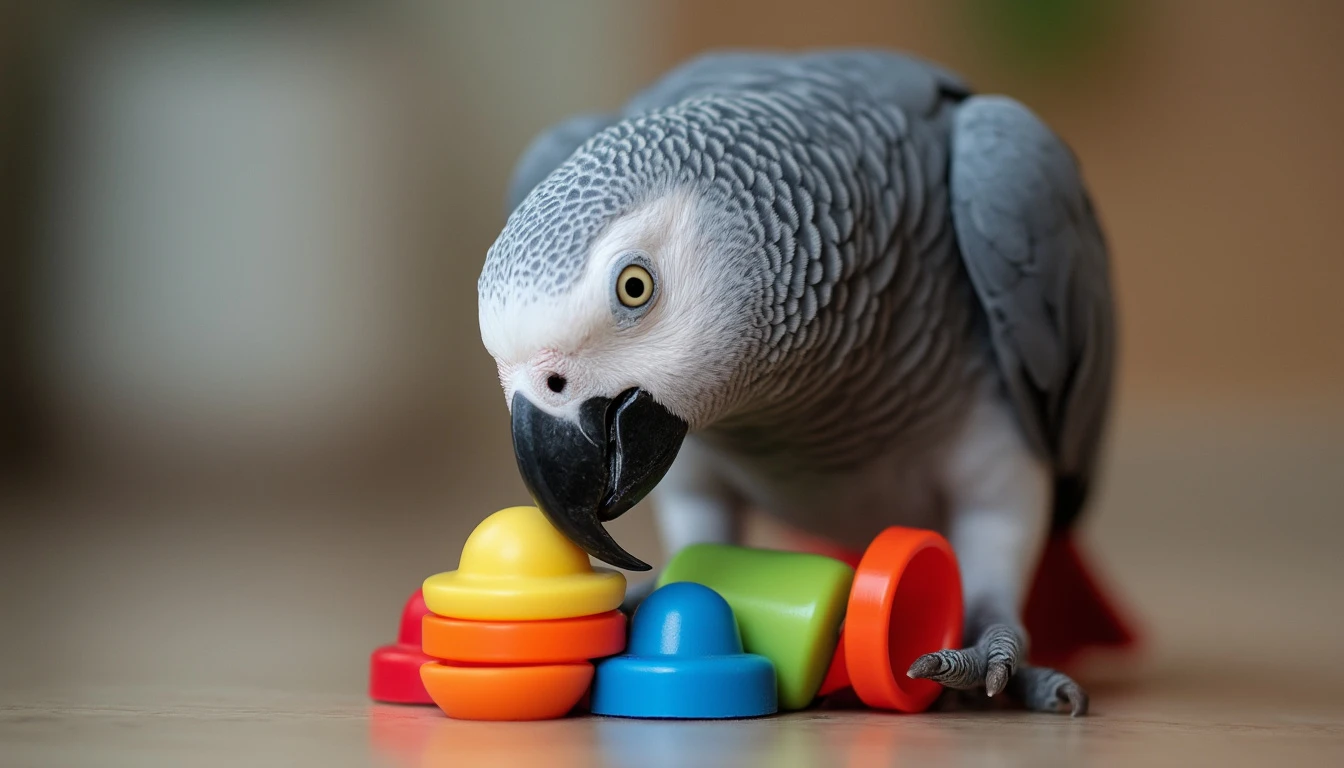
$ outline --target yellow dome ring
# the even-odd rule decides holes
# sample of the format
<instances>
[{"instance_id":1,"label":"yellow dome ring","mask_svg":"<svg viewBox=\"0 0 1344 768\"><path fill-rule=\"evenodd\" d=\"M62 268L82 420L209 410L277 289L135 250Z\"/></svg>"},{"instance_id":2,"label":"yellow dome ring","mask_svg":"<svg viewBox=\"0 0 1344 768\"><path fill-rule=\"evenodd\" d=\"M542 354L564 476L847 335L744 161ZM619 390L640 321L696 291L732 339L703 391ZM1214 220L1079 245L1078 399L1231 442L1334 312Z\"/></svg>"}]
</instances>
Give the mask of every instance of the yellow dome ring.
<instances>
[{"instance_id":1,"label":"yellow dome ring","mask_svg":"<svg viewBox=\"0 0 1344 768\"><path fill-rule=\"evenodd\" d=\"M503 509L482 520L465 543L457 570L432 575L423 582L423 594L427 608L436 615L460 619L518 621L569 618L606 612L618 608L625 596L626 582L624 575L608 568L593 568L586 553L557 530L537 507L520 506Z\"/></svg>"}]
</instances>

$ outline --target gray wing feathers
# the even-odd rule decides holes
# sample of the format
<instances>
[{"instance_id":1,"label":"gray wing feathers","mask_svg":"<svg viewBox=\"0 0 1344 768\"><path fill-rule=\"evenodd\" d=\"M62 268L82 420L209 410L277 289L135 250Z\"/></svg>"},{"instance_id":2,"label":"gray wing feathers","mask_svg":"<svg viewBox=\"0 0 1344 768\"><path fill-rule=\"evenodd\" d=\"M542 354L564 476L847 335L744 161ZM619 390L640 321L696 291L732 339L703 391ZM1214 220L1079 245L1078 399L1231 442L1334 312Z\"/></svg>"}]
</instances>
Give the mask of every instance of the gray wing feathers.
<instances>
[{"instance_id":1,"label":"gray wing feathers","mask_svg":"<svg viewBox=\"0 0 1344 768\"><path fill-rule=\"evenodd\" d=\"M587 113L572 116L550 127L533 139L518 160L508 186L506 203L508 212L512 212L530 192L575 152L584 142L618 120L620 115L613 113Z\"/></svg>"},{"instance_id":2,"label":"gray wing feathers","mask_svg":"<svg viewBox=\"0 0 1344 768\"><path fill-rule=\"evenodd\" d=\"M959 107L954 119L950 181L954 226L967 270L989 319L996 357L1023 425L1033 443L1054 461L1058 476L1075 479L1086 491L1110 405L1116 338L1106 243L1071 150L1041 121L1017 101L1001 96L971 97Z\"/></svg>"}]
</instances>

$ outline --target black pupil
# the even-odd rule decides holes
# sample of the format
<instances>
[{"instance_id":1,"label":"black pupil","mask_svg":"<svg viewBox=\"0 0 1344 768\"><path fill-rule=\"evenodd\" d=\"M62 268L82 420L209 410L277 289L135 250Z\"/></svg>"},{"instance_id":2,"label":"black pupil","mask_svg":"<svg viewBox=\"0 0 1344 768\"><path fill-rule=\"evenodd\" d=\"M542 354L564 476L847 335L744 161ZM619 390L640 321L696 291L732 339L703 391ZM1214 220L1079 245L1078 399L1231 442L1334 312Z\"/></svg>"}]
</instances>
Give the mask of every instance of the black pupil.
<instances>
[{"instance_id":1,"label":"black pupil","mask_svg":"<svg viewBox=\"0 0 1344 768\"><path fill-rule=\"evenodd\" d=\"M627 295L634 299L640 298L644 293L645 289L644 282L641 278L635 277L631 277L626 280L625 289Z\"/></svg>"},{"instance_id":2,"label":"black pupil","mask_svg":"<svg viewBox=\"0 0 1344 768\"><path fill-rule=\"evenodd\" d=\"M548 377L547 383L550 390L556 393L562 392L567 383L566 379L559 375L553 374Z\"/></svg>"}]
</instances>

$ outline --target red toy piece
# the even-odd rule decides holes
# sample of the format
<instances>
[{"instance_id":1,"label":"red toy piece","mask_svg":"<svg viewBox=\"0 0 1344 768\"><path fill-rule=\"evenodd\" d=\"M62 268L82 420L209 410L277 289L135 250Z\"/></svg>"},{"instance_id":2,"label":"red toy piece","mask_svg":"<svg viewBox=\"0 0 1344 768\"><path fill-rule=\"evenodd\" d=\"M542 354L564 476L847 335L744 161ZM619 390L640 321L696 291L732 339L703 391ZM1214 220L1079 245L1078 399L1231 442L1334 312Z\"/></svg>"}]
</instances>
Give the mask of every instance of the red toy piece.
<instances>
[{"instance_id":1,"label":"red toy piece","mask_svg":"<svg viewBox=\"0 0 1344 768\"><path fill-rule=\"evenodd\" d=\"M956 646L960 641L963 623L961 586L956 558L945 538L932 531L892 527L877 536L857 563L840 642L817 695L823 696L851 686L862 701L872 708L916 713L928 708L942 688L932 681L909 679L904 673L917 657L932 650Z\"/></svg>"},{"instance_id":2,"label":"red toy piece","mask_svg":"<svg viewBox=\"0 0 1344 768\"><path fill-rule=\"evenodd\" d=\"M844 634L842 629L841 635L832 659L821 685L816 695L820 698L851 687L851 682L845 650Z\"/></svg>"},{"instance_id":3,"label":"red toy piece","mask_svg":"<svg viewBox=\"0 0 1344 768\"><path fill-rule=\"evenodd\" d=\"M1031 639L1029 660L1032 664L1062 669L1091 650L1103 648L1133 650L1140 646L1140 637L1132 617L1121 608L1113 590L1107 588L1094 574L1082 554L1075 531L1053 533L1047 541L1031 586L1023 617L1024 627ZM863 556L829 541L794 529L787 532L791 548L832 557L856 567ZM828 683L834 685L836 681L828 677Z\"/></svg>"},{"instance_id":4,"label":"red toy piece","mask_svg":"<svg viewBox=\"0 0 1344 768\"><path fill-rule=\"evenodd\" d=\"M420 668L423 664L436 660L422 652L421 646L423 617L429 614L421 590L417 589L410 597L403 608L396 644L381 646L372 653L370 663L369 696L376 702L431 705L435 703L427 691L421 677Z\"/></svg>"}]
</instances>

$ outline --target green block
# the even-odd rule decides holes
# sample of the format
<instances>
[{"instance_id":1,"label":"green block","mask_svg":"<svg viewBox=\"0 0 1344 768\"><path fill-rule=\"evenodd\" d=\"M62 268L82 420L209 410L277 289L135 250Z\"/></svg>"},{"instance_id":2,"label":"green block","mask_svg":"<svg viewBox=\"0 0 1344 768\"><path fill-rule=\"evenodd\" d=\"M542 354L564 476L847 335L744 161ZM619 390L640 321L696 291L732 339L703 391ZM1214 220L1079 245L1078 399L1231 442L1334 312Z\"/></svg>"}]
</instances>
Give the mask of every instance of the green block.
<instances>
[{"instance_id":1,"label":"green block","mask_svg":"<svg viewBox=\"0 0 1344 768\"><path fill-rule=\"evenodd\" d=\"M698 544L685 547L670 561L657 581L657 586L684 581L699 583L718 592L731 605L738 622L745 650L769 658L776 667L780 710L804 709L815 697L834 654L855 570L841 561L818 555L715 544Z\"/></svg>"}]
</instances>

